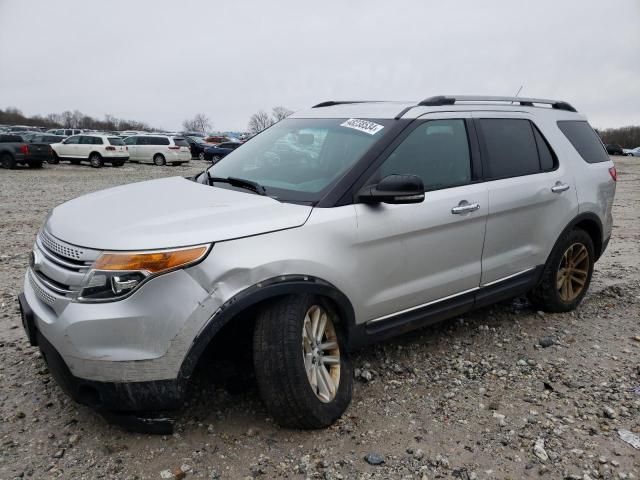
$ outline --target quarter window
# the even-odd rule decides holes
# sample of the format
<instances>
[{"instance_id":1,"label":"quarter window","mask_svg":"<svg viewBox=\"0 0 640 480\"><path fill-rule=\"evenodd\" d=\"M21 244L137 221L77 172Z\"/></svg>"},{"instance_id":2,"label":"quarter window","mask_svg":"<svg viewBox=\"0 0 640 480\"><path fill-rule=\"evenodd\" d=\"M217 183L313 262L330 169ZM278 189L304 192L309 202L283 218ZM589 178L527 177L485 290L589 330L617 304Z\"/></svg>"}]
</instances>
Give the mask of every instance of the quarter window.
<instances>
[{"instance_id":1,"label":"quarter window","mask_svg":"<svg viewBox=\"0 0 640 480\"><path fill-rule=\"evenodd\" d=\"M414 129L382 164L376 176L378 180L390 174L410 174L419 176L424 183L426 191L439 189L466 184L471 181L471 160L467 132L464 120L460 119L436 120L425 122Z\"/></svg>"},{"instance_id":2,"label":"quarter window","mask_svg":"<svg viewBox=\"0 0 640 480\"><path fill-rule=\"evenodd\" d=\"M608 161L609 157L600 139L590 126L586 121L558 121L557 124L560 129L580 155L583 160L589 163L596 163Z\"/></svg>"}]
</instances>

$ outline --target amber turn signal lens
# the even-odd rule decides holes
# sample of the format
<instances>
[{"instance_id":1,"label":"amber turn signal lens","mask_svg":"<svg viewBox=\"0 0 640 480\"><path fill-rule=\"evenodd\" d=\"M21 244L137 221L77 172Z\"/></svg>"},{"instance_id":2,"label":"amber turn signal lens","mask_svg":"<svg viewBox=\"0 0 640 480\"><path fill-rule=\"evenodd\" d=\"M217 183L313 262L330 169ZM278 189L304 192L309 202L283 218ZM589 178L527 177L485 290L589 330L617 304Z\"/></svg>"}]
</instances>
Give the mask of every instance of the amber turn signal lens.
<instances>
[{"instance_id":1,"label":"amber turn signal lens","mask_svg":"<svg viewBox=\"0 0 640 480\"><path fill-rule=\"evenodd\" d=\"M209 247L207 245L173 250L141 253L135 252L127 252L123 253L111 252L105 253L98 258L93 266L93 270L124 271L129 271L133 270L142 271L146 271L152 274L157 274L169 270L186 266L196 262L204 257L207 252Z\"/></svg>"}]
</instances>

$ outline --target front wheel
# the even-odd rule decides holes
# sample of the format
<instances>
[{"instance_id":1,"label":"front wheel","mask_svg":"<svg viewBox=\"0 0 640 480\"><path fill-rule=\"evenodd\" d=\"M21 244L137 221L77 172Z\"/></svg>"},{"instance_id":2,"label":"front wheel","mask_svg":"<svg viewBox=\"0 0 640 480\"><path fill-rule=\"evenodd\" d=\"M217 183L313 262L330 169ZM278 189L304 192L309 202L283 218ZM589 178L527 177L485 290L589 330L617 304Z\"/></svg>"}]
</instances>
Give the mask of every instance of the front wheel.
<instances>
[{"instance_id":1,"label":"front wheel","mask_svg":"<svg viewBox=\"0 0 640 480\"><path fill-rule=\"evenodd\" d=\"M212 163L215 164L219 162L222 158L220 155L213 155L212 159Z\"/></svg>"},{"instance_id":2,"label":"front wheel","mask_svg":"<svg viewBox=\"0 0 640 480\"><path fill-rule=\"evenodd\" d=\"M253 343L255 372L261 396L269 412L281 426L310 429L327 427L341 416L351 401L353 380L352 366L345 346L339 317L328 301L322 297L304 294L288 296L266 307L260 312L256 321Z\"/></svg>"},{"instance_id":3,"label":"front wheel","mask_svg":"<svg viewBox=\"0 0 640 480\"><path fill-rule=\"evenodd\" d=\"M205 157L204 152L200 152L198 155L198 159L201 160L205 160Z\"/></svg>"},{"instance_id":4,"label":"front wheel","mask_svg":"<svg viewBox=\"0 0 640 480\"><path fill-rule=\"evenodd\" d=\"M544 269L540 283L530 294L530 298L537 307L548 312L566 312L574 309L579 305L586 294L590 284L595 260L594 248L592 239L584 230L577 228L564 234L557 243L548 259Z\"/></svg>"},{"instance_id":5,"label":"front wheel","mask_svg":"<svg viewBox=\"0 0 640 480\"><path fill-rule=\"evenodd\" d=\"M57 164L61 161L60 160L58 156L54 151L51 157L47 159L47 162L50 164Z\"/></svg>"}]
</instances>

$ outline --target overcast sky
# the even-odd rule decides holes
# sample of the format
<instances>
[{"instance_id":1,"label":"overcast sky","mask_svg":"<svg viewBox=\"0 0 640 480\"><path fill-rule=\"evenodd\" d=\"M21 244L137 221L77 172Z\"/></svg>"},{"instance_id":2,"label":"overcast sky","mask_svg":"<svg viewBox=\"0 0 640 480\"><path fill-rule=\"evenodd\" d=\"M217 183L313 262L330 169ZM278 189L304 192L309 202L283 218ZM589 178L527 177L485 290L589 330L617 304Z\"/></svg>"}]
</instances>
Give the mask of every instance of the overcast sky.
<instances>
[{"instance_id":1,"label":"overcast sky","mask_svg":"<svg viewBox=\"0 0 640 480\"><path fill-rule=\"evenodd\" d=\"M598 128L640 124L640 0L432 1L307 1L85 0L0 0L0 108L15 106L27 114L43 114L76 109L99 118L107 114L143 121L167 129L179 129L183 120L201 111L210 117L216 130L244 129L251 114L280 104L296 111L327 99L418 99L437 94L478 94L512 95L524 84L521 95L568 100Z\"/></svg>"}]
</instances>

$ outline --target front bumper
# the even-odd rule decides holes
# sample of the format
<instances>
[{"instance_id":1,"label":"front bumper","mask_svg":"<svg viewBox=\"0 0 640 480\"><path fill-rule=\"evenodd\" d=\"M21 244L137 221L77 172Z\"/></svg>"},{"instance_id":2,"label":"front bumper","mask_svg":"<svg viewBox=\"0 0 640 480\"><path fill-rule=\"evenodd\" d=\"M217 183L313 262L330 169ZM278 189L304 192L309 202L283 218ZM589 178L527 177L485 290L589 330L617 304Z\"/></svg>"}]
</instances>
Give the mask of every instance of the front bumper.
<instances>
[{"instance_id":1,"label":"front bumper","mask_svg":"<svg viewBox=\"0 0 640 480\"><path fill-rule=\"evenodd\" d=\"M38 319L29 305L24 294L18 296L23 325L31 344L39 347L46 362L52 376L64 391L79 403L101 410L116 412L171 410L181 407L184 395L185 382L175 379L134 382L107 382L85 379L74 376L63 358L56 349L37 327Z\"/></svg>"}]
</instances>

